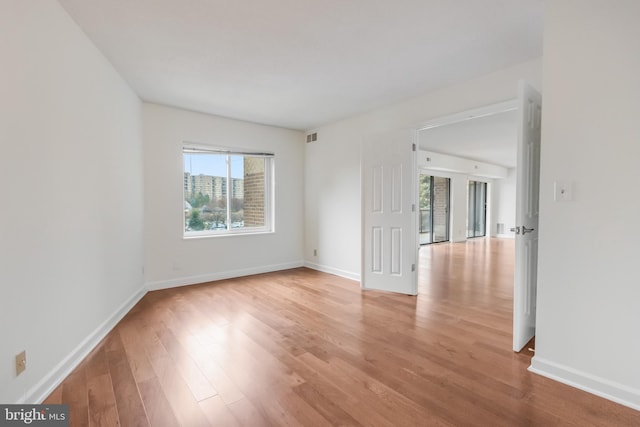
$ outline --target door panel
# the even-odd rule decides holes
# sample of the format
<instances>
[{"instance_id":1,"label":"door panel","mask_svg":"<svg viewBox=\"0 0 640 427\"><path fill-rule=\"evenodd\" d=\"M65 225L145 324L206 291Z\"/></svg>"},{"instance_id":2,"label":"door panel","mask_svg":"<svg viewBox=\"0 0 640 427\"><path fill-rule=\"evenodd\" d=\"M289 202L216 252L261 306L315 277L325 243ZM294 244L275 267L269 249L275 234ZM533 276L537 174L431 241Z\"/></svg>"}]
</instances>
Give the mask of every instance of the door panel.
<instances>
[{"instance_id":1,"label":"door panel","mask_svg":"<svg viewBox=\"0 0 640 427\"><path fill-rule=\"evenodd\" d=\"M412 295L417 295L417 213L415 208L417 163L415 152L416 132L407 130L379 134L366 138L362 146L361 161L363 245L362 252L362 287L366 289L376 289Z\"/></svg>"},{"instance_id":2,"label":"door panel","mask_svg":"<svg viewBox=\"0 0 640 427\"><path fill-rule=\"evenodd\" d=\"M391 213L402 213L402 196L403 192L402 183L402 164L396 164L391 167L391 175L392 179L391 184Z\"/></svg>"},{"instance_id":3,"label":"door panel","mask_svg":"<svg viewBox=\"0 0 640 427\"><path fill-rule=\"evenodd\" d=\"M519 87L518 144L516 214L516 251L514 293L514 314L513 347L514 351L520 351L535 334L538 242L539 192L540 158L541 130L541 95L527 83L521 82Z\"/></svg>"},{"instance_id":4,"label":"door panel","mask_svg":"<svg viewBox=\"0 0 640 427\"><path fill-rule=\"evenodd\" d=\"M402 275L402 229L397 227L391 227L391 267L390 274L395 275Z\"/></svg>"},{"instance_id":5,"label":"door panel","mask_svg":"<svg viewBox=\"0 0 640 427\"><path fill-rule=\"evenodd\" d=\"M371 186L372 212L378 213L382 213L382 199L383 195L382 174L382 165L377 165L372 168L372 181Z\"/></svg>"},{"instance_id":6,"label":"door panel","mask_svg":"<svg viewBox=\"0 0 640 427\"><path fill-rule=\"evenodd\" d=\"M380 227L372 227L372 264L371 271L374 273L382 273L382 239L383 229Z\"/></svg>"}]
</instances>

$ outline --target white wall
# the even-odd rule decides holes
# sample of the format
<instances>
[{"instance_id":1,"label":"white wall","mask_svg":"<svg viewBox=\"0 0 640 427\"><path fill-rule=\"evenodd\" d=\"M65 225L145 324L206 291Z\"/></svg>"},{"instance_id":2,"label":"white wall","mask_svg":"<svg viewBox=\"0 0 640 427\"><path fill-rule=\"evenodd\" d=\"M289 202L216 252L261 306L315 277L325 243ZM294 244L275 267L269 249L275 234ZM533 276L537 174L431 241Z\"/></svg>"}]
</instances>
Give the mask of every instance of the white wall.
<instances>
[{"instance_id":1,"label":"white wall","mask_svg":"<svg viewBox=\"0 0 640 427\"><path fill-rule=\"evenodd\" d=\"M640 200L638 194L640 147L640 85L637 80L640 75L640 2L633 0L602 1L598 0L570 1L547 2L544 48L544 78L539 261L538 282L536 355L533 360L533 370L606 396L640 409L640 283L638 266L640 234L638 223ZM573 182L573 201L553 202L553 183L558 180Z\"/></svg>"},{"instance_id":2,"label":"white wall","mask_svg":"<svg viewBox=\"0 0 640 427\"><path fill-rule=\"evenodd\" d=\"M360 145L365 134L393 129L412 127L431 119L515 98L517 93L517 81L523 78L539 88L541 81L541 60L534 60L465 82L342 121L318 128L318 141L306 145L305 156L305 264L311 267L357 279L360 275L361 246L360 179ZM317 257L313 255L314 248L318 250Z\"/></svg>"},{"instance_id":3,"label":"white wall","mask_svg":"<svg viewBox=\"0 0 640 427\"><path fill-rule=\"evenodd\" d=\"M303 229L303 197L304 181L303 166L304 134L300 132L239 121L152 104L145 103L143 109L145 156L145 279L150 289L204 282L212 280L294 267L302 265ZM275 234L223 236L183 240L183 178L182 145L185 141L206 144L264 150L275 152Z\"/></svg>"},{"instance_id":4,"label":"white wall","mask_svg":"<svg viewBox=\"0 0 640 427\"><path fill-rule=\"evenodd\" d=\"M507 176L503 179L496 179L493 184L492 212L491 231L491 236L515 238L515 234L508 230L516 226L516 168L509 168ZM497 223L504 223L504 233L500 234L497 233Z\"/></svg>"},{"instance_id":5,"label":"white wall","mask_svg":"<svg viewBox=\"0 0 640 427\"><path fill-rule=\"evenodd\" d=\"M27 1L6 0L0 3L0 125L0 191L3 201L0 219L0 402L39 401L66 372L142 294L143 232L141 102L58 4L52 0ZM27 350L27 370L17 378L14 371L14 356L21 350Z\"/></svg>"}]
</instances>

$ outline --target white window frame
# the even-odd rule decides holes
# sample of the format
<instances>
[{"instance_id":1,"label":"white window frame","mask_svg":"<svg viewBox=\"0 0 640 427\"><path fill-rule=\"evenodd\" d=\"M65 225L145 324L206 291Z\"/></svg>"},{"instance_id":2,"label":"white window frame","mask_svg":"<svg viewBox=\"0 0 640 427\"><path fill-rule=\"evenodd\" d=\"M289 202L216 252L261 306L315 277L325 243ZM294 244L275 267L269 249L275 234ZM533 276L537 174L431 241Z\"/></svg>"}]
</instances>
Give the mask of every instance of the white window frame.
<instances>
[{"instance_id":1,"label":"white window frame","mask_svg":"<svg viewBox=\"0 0 640 427\"><path fill-rule=\"evenodd\" d=\"M275 153L262 151L229 147L212 146L189 143L183 143L180 153L182 174L182 200L181 204L183 239L192 239L240 235L265 234L275 232L274 220L275 202L274 176L275 172ZM227 165L226 169L227 189L226 193L227 201L227 229L215 230L186 231L186 218L184 214L184 202L186 198L184 186L184 173L187 172L184 165L184 155L190 152L227 156ZM233 228L230 221L231 199L231 172L229 156L258 157L265 159L265 198L264 203L265 225L261 227Z\"/></svg>"}]
</instances>

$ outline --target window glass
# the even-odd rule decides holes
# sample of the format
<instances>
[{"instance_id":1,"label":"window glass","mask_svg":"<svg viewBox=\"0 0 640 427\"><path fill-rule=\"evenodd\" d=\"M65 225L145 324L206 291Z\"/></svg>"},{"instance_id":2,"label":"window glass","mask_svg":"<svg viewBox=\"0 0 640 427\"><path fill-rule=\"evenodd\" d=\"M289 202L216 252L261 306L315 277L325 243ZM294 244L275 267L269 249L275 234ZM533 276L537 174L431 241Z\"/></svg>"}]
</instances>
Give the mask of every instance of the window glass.
<instances>
[{"instance_id":1,"label":"window glass","mask_svg":"<svg viewBox=\"0 0 640 427\"><path fill-rule=\"evenodd\" d=\"M270 208L272 204L270 186L273 156L269 154L257 154L207 149L185 148L183 152L184 170L184 237L192 236L271 231L271 221Z\"/></svg>"}]
</instances>

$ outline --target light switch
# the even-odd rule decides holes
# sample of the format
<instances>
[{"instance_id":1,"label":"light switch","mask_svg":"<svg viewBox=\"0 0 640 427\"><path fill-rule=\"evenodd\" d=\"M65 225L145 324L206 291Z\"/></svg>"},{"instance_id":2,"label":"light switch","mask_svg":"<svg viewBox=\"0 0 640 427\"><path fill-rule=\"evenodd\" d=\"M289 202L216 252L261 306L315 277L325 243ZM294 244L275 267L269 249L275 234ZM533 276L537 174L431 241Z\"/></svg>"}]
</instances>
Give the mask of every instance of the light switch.
<instances>
[{"instance_id":1,"label":"light switch","mask_svg":"<svg viewBox=\"0 0 640 427\"><path fill-rule=\"evenodd\" d=\"M554 201L571 201L573 196L572 195L572 188L573 186L571 182L565 181L555 181L554 184Z\"/></svg>"}]
</instances>

